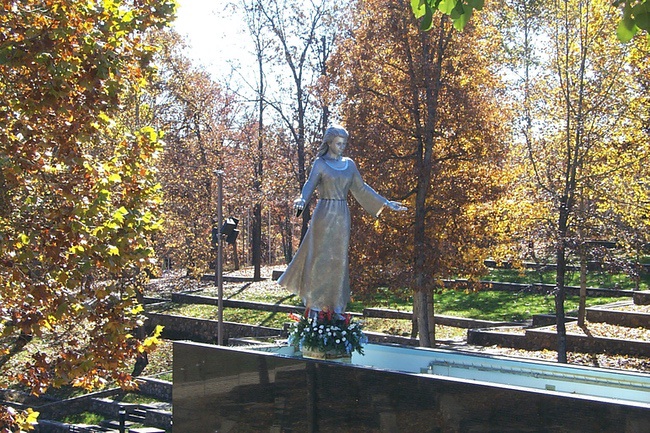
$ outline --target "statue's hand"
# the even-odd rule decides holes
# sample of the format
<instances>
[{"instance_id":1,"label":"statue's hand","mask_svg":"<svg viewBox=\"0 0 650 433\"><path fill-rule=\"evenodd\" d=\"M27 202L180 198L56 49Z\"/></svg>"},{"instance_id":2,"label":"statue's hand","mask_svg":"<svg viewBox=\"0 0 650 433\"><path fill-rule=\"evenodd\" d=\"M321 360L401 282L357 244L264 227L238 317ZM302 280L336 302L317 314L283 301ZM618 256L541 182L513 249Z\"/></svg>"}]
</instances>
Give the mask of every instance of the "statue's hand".
<instances>
[{"instance_id":1,"label":"statue's hand","mask_svg":"<svg viewBox=\"0 0 650 433\"><path fill-rule=\"evenodd\" d=\"M395 211L405 211L408 209L400 203L399 202L391 201L387 201L386 206Z\"/></svg>"},{"instance_id":2,"label":"statue's hand","mask_svg":"<svg viewBox=\"0 0 650 433\"><path fill-rule=\"evenodd\" d=\"M298 211L302 211L304 209L305 205L305 200L302 199L302 198L298 198L294 200L294 209Z\"/></svg>"}]
</instances>

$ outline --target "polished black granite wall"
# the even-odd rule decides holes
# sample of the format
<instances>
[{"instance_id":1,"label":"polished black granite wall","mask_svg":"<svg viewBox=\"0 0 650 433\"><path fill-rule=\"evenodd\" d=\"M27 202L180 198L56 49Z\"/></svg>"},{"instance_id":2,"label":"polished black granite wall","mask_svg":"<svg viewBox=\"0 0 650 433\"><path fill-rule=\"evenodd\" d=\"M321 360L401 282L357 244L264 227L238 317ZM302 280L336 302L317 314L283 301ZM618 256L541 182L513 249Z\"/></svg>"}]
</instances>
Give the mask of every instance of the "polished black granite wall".
<instances>
[{"instance_id":1,"label":"polished black granite wall","mask_svg":"<svg viewBox=\"0 0 650 433\"><path fill-rule=\"evenodd\" d=\"M650 409L541 391L533 392L454 379L376 370L334 362L282 357L269 353L192 343L174 342L173 400L173 433L253 432L287 433L318 432L390 433L457 432L546 432L551 433L580 432L650 433Z\"/></svg>"}]
</instances>

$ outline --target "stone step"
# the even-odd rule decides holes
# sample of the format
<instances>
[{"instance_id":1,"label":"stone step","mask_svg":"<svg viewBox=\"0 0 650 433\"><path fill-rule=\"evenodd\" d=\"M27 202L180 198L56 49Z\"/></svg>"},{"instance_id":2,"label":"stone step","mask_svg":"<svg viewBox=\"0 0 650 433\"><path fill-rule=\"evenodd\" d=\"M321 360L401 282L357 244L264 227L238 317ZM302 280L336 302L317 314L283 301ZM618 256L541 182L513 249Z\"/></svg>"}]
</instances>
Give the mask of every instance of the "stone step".
<instances>
[{"instance_id":1,"label":"stone step","mask_svg":"<svg viewBox=\"0 0 650 433\"><path fill-rule=\"evenodd\" d=\"M138 423L142 423L146 420L147 412L146 410L138 408L134 408L129 411L127 415L127 420L130 421Z\"/></svg>"},{"instance_id":2,"label":"stone step","mask_svg":"<svg viewBox=\"0 0 650 433\"><path fill-rule=\"evenodd\" d=\"M131 422L135 424L144 424L146 420L146 416L128 416L127 419L128 422Z\"/></svg>"},{"instance_id":3,"label":"stone step","mask_svg":"<svg viewBox=\"0 0 650 433\"><path fill-rule=\"evenodd\" d=\"M166 433L165 430L160 429L152 427L139 427L141 428L137 428L129 429L128 432L131 433Z\"/></svg>"},{"instance_id":4,"label":"stone step","mask_svg":"<svg viewBox=\"0 0 650 433\"><path fill-rule=\"evenodd\" d=\"M647 291L635 291L633 294L633 300L636 305L650 305L650 290L645 290Z\"/></svg>"},{"instance_id":5,"label":"stone step","mask_svg":"<svg viewBox=\"0 0 650 433\"><path fill-rule=\"evenodd\" d=\"M107 427L94 425L80 424L76 424L69 426L67 431L71 433L119 433L119 430L115 430Z\"/></svg>"},{"instance_id":6,"label":"stone step","mask_svg":"<svg viewBox=\"0 0 650 433\"><path fill-rule=\"evenodd\" d=\"M119 431L120 427L120 422L117 420L105 420L100 422L100 426L106 428L114 430ZM128 421L125 421L125 426L127 429L131 426L135 425L137 423L130 421L126 420Z\"/></svg>"},{"instance_id":7,"label":"stone step","mask_svg":"<svg viewBox=\"0 0 650 433\"><path fill-rule=\"evenodd\" d=\"M594 306L586 308L586 319L590 322L601 322L621 326L633 328L641 328L650 329L650 312L635 311L629 308L634 304L629 300L619 302Z\"/></svg>"}]
</instances>

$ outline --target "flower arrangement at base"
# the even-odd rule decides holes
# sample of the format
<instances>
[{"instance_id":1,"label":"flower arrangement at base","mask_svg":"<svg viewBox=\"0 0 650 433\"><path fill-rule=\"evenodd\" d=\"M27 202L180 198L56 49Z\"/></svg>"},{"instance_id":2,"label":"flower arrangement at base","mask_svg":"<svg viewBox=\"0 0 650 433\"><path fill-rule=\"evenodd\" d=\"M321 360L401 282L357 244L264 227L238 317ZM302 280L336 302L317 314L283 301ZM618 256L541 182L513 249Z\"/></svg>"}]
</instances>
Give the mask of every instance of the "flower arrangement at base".
<instances>
[{"instance_id":1,"label":"flower arrangement at base","mask_svg":"<svg viewBox=\"0 0 650 433\"><path fill-rule=\"evenodd\" d=\"M362 325L352 321L349 313L343 316L329 312L320 311L316 317L310 317L308 309L304 316L289 314L295 322L290 329L288 343L303 353L303 356L318 353L323 355L310 356L324 359L342 357L349 357L355 351L363 355L363 347L367 342L367 338L362 330Z\"/></svg>"}]
</instances>

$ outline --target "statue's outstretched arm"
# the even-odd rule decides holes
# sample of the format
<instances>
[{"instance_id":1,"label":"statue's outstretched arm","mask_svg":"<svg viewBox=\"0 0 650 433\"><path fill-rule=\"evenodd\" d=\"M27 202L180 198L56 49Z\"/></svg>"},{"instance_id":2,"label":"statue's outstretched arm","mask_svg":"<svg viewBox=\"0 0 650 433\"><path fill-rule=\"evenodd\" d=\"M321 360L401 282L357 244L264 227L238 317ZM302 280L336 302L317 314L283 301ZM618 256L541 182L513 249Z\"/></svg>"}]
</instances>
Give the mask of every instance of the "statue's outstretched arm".
<instances>
[{"instance_id":1,"label":"statue's outstretched arm","mask_svg":"<svg viewBox=\"0 0 650 433\"><path fill-rule=\"evenodd\" d=\"M408 209L402 203L394 201L387 200L385 206L389 208L394 211L405 211Z\"/></svg>"},{"instance_id":2,"label":"statue's outstretched arm","mask_svg":"<svg viewBox=\"0 0 650 433\"><path fill-rule=\"evenodd\" d=\"M308 179L304 185L300 196L294 200L294 208L299 215L309 201L319 182L320 182L322 170L322 162L317 159L314 163L310 172Z\"/></svg>"},{"instance_id":3,"label":"statue's outstretched arm","mask_svg":"<svg viewBox=\"0 0 650 433\"><path fill-rule=\"evenodd\" d=\"M407 209L401 203L389 200L377 193L374 189L364 182L355 164L354 167L355 172L351 186L351 192L360 205L370 214L376 217L381 213L384 208L388 208L395 211L403 211Z\"/></svg>"}]
</instances>

